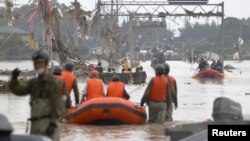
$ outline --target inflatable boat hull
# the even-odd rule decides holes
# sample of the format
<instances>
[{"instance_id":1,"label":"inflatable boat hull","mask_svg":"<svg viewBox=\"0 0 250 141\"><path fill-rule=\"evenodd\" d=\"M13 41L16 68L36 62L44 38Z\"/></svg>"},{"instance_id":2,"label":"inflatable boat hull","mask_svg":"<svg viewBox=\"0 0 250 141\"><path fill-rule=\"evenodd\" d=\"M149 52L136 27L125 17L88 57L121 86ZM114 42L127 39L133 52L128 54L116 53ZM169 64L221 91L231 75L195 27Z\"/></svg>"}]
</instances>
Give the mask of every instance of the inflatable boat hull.
<instances>
[{"instance_id":1,"label":"inflatable boat hull","mask_svg":"<svg viewBox=\"0 0 250 141\"><path fill-rule=\"evenodd\" d=\"M73 108L69 109L67 113L67 117L66 117L69 123L82 124L141 124L145 123L146 119L146 112L144 108L136 106L132 103L130 101L119 98L108 98L104 97L106 98L95 98L82 103L77 108Z\"/></svg>"},{"instance_id":2,"label":"inflatable boat hull","mask_svg":"<svg viewBox=\"0 0 250 141\"><path fill-rule=\"evenodd\" d=\"M224 78L224 74L222 73L217 72L219 71L211 70L203 70L205 71L201 71L194 76L194 78L208 78L219 79L223 79Z\"/></svg>"}]
</instances>

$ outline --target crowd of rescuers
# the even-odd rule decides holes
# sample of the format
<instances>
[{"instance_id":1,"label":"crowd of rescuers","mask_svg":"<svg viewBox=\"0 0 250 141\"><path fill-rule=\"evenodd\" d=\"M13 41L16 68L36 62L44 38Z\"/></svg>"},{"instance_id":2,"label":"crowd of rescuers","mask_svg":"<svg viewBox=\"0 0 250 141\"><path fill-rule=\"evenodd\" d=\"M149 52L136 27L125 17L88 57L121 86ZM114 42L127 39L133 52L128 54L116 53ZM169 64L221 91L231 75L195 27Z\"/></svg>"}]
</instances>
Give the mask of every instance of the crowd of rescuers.
<instances>
[{"instance_id":1,"label":"crowd of rescuers","mask_svg":"<svg viewBox=\"0 0 250 141\"><path fill-rule=\"evenodd\" d=\"M166 63L160 64L156 66L155 72L156 76L152 78L147 87L141 101L141 107L146 103L149 107L149 123L163 123L166 121L173 121L173 116L172 118L174 107L176 110L178 106L177 93L177 84L175 78L169 74L170 70L170 66ZM131 98L125 89L125 84L121 82L119 76L114 75L112 81L108 84L106 96L105 94L104 85L103 81L99 77L100 73L96 70L92 70L90 73L90 77L86 80L86 84L83 91L81 102L94 98L105 97L117 97L127 99ZM137 71L143 70L139 66L136 70ZM63 78L67 81L67 78ZM77 82L75 80L71 82ZM72 69L70 69L72 74Z\"/></svg>"},{"instance_id":2,"label":"crowd of rescuers","mask_svg":"<svg viewBox=\"0 0 250 141\"><path fill-rule=\"evenodd\" d=\"M125 84L121 82L119 76L115 75L114 75L112 80L113 81L108 84L107 92L106 96L105 93L103 81L99 78L100 73L96 70L92 70L90 73L90 77L86 80L86 84L83 91L81 102L94 98L103 97L118 97L126 99L129 99L130 97L126 91L125 88ZM79 103L79 91L78 89L76 77L73 72L74 68L74 64L70 62L67 62L64 67L64 70L60 71L60 67L55 67L55 68L52 74L58 78L60 78L66 82L67 90L68 94L66 97L66 107L68 108L72 106L70 102L70 97L69 95L73 89L74 92L76 107Z\"/></svg>"},{"instance_id":3,"label":"crowd of rescuers","mask_svg":"<svg viewBox=\"0 0 250 141\"><path fill-rule=\"evenodd\" d=\"M98 61L97 66L93 68L95 69L93 70L97 70L99 73L100 74L104 73L104 69L102 65L102 62ZM128 74L132 74L133 73L131 68L127 67L129 68L125 68L125 65L123 65L121 72L122 73ZM107 73L114 73L115 71L115 69L111 67L108 67L107 69ZM137 66L135 72L143 72L143 67L142 66L138 66L138 68Z\"/></svg>"},{"instance_id":4,"label":"crowd of rescuers","mask_svg":"<svg viewBox=\"0 0 250 141\"><path fill-rule=\"evenodd\" d=\"M31 116L28 120L31 124L31 130L26 130L32 134L39 135L43 135L48 137L55 141L59 141L60 139L58 126L58 122L64 118L66 113L66 109L72 107L71 102L70 95L71 91L74 91L75 101L76 107L79 103L79 92L77 84L77 79L73 72L74 70L74 64L71 62L67 62L62 70L60 67L55 67L53 71L53 76L49 71L49 63L50 59L49 54L47 51L48 50L40 49L33 53L32 58L33 63L37 76L28 80L19 80L18 78L21 72L18 68L14 69L9 83L9 87L11 92L18 96L23 96L30 95ZM104 97L104 92L102 80L98 79L99 77L99 71L94 70L90 73L90 77L87 81L83 96L82 101L97 97ZM107 97L120 97L126 99L130 98L125 89L125 85L119 81L119 77L114 76L112 81L108 86Z\"/></svg>"},{"instance_id":5,"label":"crowd of rescuers","mask_svg":"<svg viewBox=\"0 0 250 141\"><path fill-rule=\"evenodd\" d=\"M201 57L199 62L199 66L198 67L199 71L203 71L208 69L210 68L211 70L215 70L221 73L223 73L223 62L222 64L221 60L217 60L216 62L216 60L212 60L212 62L210 66L209 64L205 58L203 57Z\"/></svg>"},{"instance_id":6,"label":"crowd of rescuers","mask_svg":"<svg viewBox=\"0 0 250 141\"><path fill-rule=\"evenodd\" d=\"M19 96L23 96L30 95L31 116L28 120L31 124L30 134L43 135L48 137L55 141L59 141L60 139L58 126L58 122L64 118L66 109L72 106L70 98L70 94L73 89L74 93L76 107L79 103L79 91L77 85L77 81L76 77L73 73L74 69L74 64L70 62L65 63L63 70L59 67L55 67L53 71L53 76L49 71L49 67L48 67L50 59L48 52L42 48L33 53L32 58L33 63L37 76L26 81L17 79L21 72L18 68L13 70L9 85L11 92ZM147 88L141 101L142 107L146 102L149 107L149 123L162 123L165 121L172 121L172 116L173 108L177 109L177 88L175 79L168 74L170 69L169 65L156 65L156 76L152 78ZM86 80L86 84L81 101L89 100L90 98L105 97L104 85L101 79L99 79L99 73L96 69L90 72L90 78ZM108 84L106 97L118 97L126 99L130 98L125 89L125 85L120 80L118 76L114 76L112 82Z\"/></svg>"},{"instance_id":7,"label":"crowd of rescuers","mask_svg":"<svg viewBox=\"0 0 250 141\"><path fill-rule=\"evenodd\" d=\"M58 127L57 123L58 119L62 118L66 111L64 107L68 108L72 107L70 96L71 92L74 91L75 103L76 107L79 103L79 91L76 77L73 72L74 70L74 65L72 62L68 62L65 64L63 69L60 67L55 67L53 71L53 76L49 75L48 68L49 56L46 50L37 50L32 57L34 64L35 69L38 73L38 77L30 80L26 85L22 85L17 79L20 73L18 69L13 70L12 78L10 83L10 87L11 91L17 95L24 95L31 94L31 105L32 109L30 121L32 122L31 131L29 131L33 134L38 134L47 136L54 140L59 140ZM99 72L103 72L103 70L100 61L95 69L97 70L92 70L90 74L90 78L86 81L86 85L83 92L82 98L82 102L89 99L101 97L105 97L104 85L101 79L99 79ZM112 82L109 83L107 92L106 97L118 97L126 99L129 99L130 97L125 89L125 85L120 81L119 77L115 75ZM56 92L53 95L52 92Z\"/></svg>"},{"instance_id":8,"label":"crowd of rescuers","mask_svg":"<svg viewBox=\"0 0 250 141\"><path fill-rule=\"evenodd\" d=\"M122 67L121 73L123 74L127 74L132 76L133 78L133 84L138 84L145 83L146 81L147 74L146 73L143 69L143 67L141 66L136 67L135 72L133 72L131 68L127 67L127 69L124 64ZM115 74L115 69L111 67L109 67L107 68L107 72L104 72L104 69L102 65L102 62L99 61L96 67L93 67L93 69L98 71L100 75L105 74ZM102 77L103 79L103 76Z\"/></svg>"}]
</instances>

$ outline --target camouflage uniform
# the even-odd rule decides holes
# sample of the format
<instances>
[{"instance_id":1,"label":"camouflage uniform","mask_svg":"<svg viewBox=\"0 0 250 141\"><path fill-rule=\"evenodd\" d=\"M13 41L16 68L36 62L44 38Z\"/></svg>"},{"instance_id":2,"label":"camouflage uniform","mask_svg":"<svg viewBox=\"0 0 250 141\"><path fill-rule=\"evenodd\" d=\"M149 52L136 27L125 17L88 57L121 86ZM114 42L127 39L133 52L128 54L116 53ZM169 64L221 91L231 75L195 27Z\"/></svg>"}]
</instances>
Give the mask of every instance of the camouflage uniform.
<instances>
[{"instance_id":1,"label":"camouflage uniform","mask_svg":"<svg viewBox=\"0 0 250 141\"><path fill-rule=\"evenodd\" d=\"M149 105L148 103L149 109L149 118L148 122L151 123L157 123L161 124L165 122L166 111L167 107L165 102L159 102L149 101Z\"/></svg>"},{"instance_id":2,"label":"camouflage uniform","mask_svg":"<svg viewBox=\"0 0 250 141\"><path fill-rule=\"evenodd\" d=\"M145 71L140 71L142 72L137 72L133 73L132 78L133 76L133 84L138 84L145 83L146 82L146 78L147 76Z\"/></svg>"},{"instance_id":3,"label":"camouflage uniform","mask_svg":"<svg viewBox=\"0 0 250 141\"><path fill-rule=\"evenodd\" d=\"M103 73L103 67L98 65L98 66L95 67L95 71L96 69L100 74Z\"/></svg>"},{"instance_id":4,"label":"camouflage uniform","mask_svg":"<svg viewBox=\"0 0 250 141\"><path fill-rule=\"evenodd\" d=\"M102 79L104 83L104 84L108 84L108 83L112 82L112 78L114 74L113 72L109 72L101 74L100 79Z\"/></svg>"},{"instance_id":5,"label":"camouflage uniform","mask_svg":"<svg viewBox=\"0 0 250 141\"><path fill-rule=\"evenodd\" d=\"M166 113L167 107L166 102L159 102L151 101L150 98L150 92L153 85L153 80L152 78L148 85L146 89L142 99L141 101L141 105L144 105L142 104L147 103L149 107L149 117L148 122L151 123L157 123L161 124L164 123L166 117Z\"/></svg>"},{"instance_id":6,"label":"camouflage uniform","mask_svg":"<svg viewBox=\"0 0 250 141\"><path fill-rule=\"evenodd\" d=\"M66 111L68 107L69 108L72 106L70 97L68 93L67 87L65 81L62 77L54 75L54 79L55 78L60 90L62 97L64 107L63 105L62 110L64 114L62 115L66 115Z\"/></svg>"},{"instance_id":7,"label":"camouflage uniform","mask_svg":"<svg viewBox=\"0 0 250 141\"><path fill-rule=\"evenodd\" d=\"M166 121L173 121L173 116L174 106L175 104L177 109L177 101L178 103L177 94L177 86L176 81L174 78L174 82L171 82L169 78L168 78L169 76L168 75L164 77L167 79L168 83L172 84L170 86L169 84L168 90L169 88L169 92L168 96L170 97L166 102L167 107L166 114Z\"/></svg>"},{"instance_id":8,"label":"camouflage uniform","mask_svg":"<svg viewBox=\"0 0 250 141\"><path fill-rule=\"evenodd\" d=\"M54 141L60 141L58 127L57 129L58 120L63 113L62 108L63 104L60 89L57 82L56 81L52 76L46 76L42 78L34 78L26 82L21 82L17 79L12 79L10 82L9 86L11 91L15 94L19 96L23 96L31 94L30 95L31 117L30 119L31 123L31 128L30 133L33 134L42 135L46 136L50 138Z\"/></svg>"}]
</instances>

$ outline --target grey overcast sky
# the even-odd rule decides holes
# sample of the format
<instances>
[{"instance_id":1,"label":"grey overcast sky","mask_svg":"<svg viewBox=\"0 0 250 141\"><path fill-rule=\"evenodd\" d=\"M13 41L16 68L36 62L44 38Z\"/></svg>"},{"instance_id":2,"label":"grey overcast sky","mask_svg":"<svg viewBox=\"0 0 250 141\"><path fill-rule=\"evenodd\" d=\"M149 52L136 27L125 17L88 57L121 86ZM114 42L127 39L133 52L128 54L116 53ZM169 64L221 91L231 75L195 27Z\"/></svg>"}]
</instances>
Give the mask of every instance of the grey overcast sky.
<instances>
[{"instance_id":1,"label":"grey overcast sky","mask_svg":"<svg viewBox=\"0 0 250 141\"><path fill-rule=\"evenodd\" d=\"M221 3L223 1L225 2L225 13L226 17L234 17L243 18L250 17L250 0L213 0L209 0L209 3ZM93 10L94 9L96 0L78 0L82 5L84 9L91 10ZM57 0L61 3L66 3L67 5L74 0ZM13 0L17 3L22 3L29 0ZM150 0L153 1L155 0ZM159 0L161 1L163 0Z\"/></svg>"},{"instance_id":2,"label":"grey overcast sky","mask_svg":"<svg viewBox=\"0 0 250 141\"><path fill-rule=\"evenodd\" d=\"M209 3L220 3L224 1L225 3L225 13L227 17L230 16L242 18L243 17L250 17L250 0L209 0ZM83 6L83 7L91 9L93 9L95 5L95 1L97 0L79 0ZM70 3L71 0L58 0L59 2ZM151 0L153 1L155 0Z\"/></svg>"}]
</instances>

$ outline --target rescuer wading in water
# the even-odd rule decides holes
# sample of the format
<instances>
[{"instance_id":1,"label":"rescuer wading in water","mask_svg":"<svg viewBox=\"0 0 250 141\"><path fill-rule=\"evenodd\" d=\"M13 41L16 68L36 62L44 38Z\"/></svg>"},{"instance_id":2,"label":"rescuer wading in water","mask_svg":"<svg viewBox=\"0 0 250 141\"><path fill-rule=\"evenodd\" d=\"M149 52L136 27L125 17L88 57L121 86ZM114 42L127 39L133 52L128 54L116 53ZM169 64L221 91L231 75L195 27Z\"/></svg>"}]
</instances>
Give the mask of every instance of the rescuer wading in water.
<instances>
[{"instance_id":1,"label":"rescuer wading in water","mask_svg":"<svg viewBox=\"0 0 250 141\"><path fill-rule=\"evenodd\" d=\"M170 85L168 85L169 92L168 97L169 97L166 102L167 106L166 115L166 121L173 121L173 116L172 118L173 112L173 108L174 110L173 103L175 107L176 110L178 106L177 91L177 85L176 80L173 76L169 75L170 69L170 68L169 64L165 63L162 65L164 65L165 71L164 76Z\"/></svg>"},{"instance_id":2,"label":"rescuer wading in water","mask_svg":"<svg viewBox=\"0 0 250 141\"><path fill-rule=\"evenodd\" d=\"M168 98L168 83L166 79L165 79L163 75L165 71L164 66L159 64L157 65L156 66L156 76L152 78L147 87L143 96L141 100L141 106L143 106L146 102L149 108L149 118L148 122L151 123L157 123L161 124L165 122L167 106L166 102Z\"/></svg>"},{"instance_id":3,"label":"rescuer wading in water","mask_svg":"<svg viewBox=\"0 0 250 141\"><path fill-rule=\"evenodd\" d=\"M34 67L38 75L37 77L31 79L26 82L22 82L17 79L20 73L20 69L15 69L12 74L12 77L10 81L9 87L12 92L17 95L20 96L30 95L31 116L28 120L31 121L31 128L30 133L37 135L42 135L46 136L50 138L54 141L58 141L61 139L59 138L58 121L63 114L62 108L63 104L61 92L57 82L52 75L49 74L48 70L49 56L47 51L40 49L33 53L32 59L34 63Z\"/></svg>"}]
</instances>

